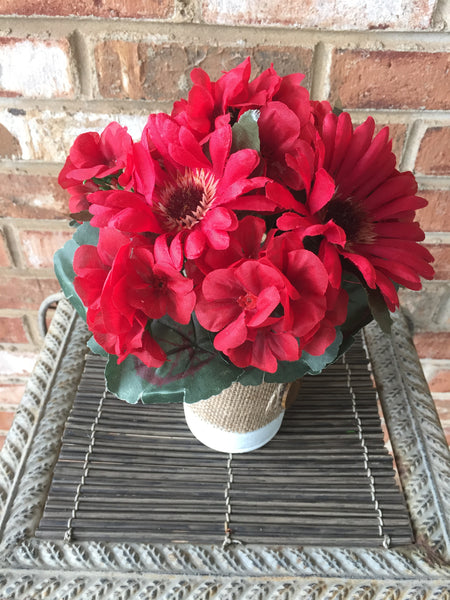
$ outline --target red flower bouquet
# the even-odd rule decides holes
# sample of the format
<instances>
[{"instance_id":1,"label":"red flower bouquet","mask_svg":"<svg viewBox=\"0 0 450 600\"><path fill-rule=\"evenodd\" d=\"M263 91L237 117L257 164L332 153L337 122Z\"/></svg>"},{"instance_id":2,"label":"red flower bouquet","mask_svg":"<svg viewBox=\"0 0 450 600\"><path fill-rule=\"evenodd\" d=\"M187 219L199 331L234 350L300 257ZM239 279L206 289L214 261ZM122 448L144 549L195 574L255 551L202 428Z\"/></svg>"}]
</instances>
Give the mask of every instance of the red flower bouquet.
<instances>
[{"instance_id":1,"label":"red flower bouquet","mask_svg":"<svg viewBox=\"0 0 450 600\"><path fill-rule=\"evenodd\" d=\"M415 219L415 210L427 204L419 195L413 174L396 170L387 127L374 136L373 118L354 128L348 113L335 114L328 103L311 101L298 73L281 78L272 66L250 82L250 59L213 82L201 68L191 72L193 86L187 99L175 103L171 114L151 114L138 143L132 140L124 127L112 122L100 135L92 132L80 135L74 142L58 181L70 194L69 204L76 229L72 240L55 255L56 272L64 291L92 331L91 349L110 355L106 373L109 389L132 403L182 399L192 402L212 396L236 381L249 385L263 381L286 382L323 369L348 347L354 334L374 316L387 329L390 312L398 307L397 286L420 289L420 278L433 278L432 255L418 243L425 237Z\"/></svg>"}]
</instances>

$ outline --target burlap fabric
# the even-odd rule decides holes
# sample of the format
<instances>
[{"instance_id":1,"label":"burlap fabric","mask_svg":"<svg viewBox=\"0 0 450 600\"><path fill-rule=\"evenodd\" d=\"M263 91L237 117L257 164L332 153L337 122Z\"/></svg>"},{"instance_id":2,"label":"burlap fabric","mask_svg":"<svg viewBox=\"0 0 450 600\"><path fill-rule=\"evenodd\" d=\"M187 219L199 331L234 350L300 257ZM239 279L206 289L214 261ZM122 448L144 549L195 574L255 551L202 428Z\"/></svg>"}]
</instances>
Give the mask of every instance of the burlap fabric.
<instances>
[{"instance_id":1,"label":"burlap fabric","mask_svg":"<svg viewBox=\"0 0 450 600\"><path fill-rule=\"evenodd\" d=\"M228 388L224 390L219 394L189 405L195 415L208 423L228 432L243 433L254 431L266 425L278 417L283 410L284 399L287 392L288 384L270 383L264 383L257 386L245 386L235 382Z\"/></svg>"}]
</instances>

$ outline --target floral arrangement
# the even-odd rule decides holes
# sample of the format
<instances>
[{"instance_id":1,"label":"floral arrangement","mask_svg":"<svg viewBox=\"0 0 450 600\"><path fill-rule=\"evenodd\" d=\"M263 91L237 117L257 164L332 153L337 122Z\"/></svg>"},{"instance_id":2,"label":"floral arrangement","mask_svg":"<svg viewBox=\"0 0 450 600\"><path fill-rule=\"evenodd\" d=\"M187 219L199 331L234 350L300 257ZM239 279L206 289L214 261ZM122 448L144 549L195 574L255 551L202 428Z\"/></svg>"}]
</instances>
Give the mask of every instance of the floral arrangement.
<instances>
[{"instance_id":1,"label":"floral arrangement","mask_svg":"<svg viewBox=\"0 0 450 600\"><path fill-rule=\"evenodd\" d=\"M109 389L130 402L186 399L189 403L213 395L236 381L249 385L267 381L291 381L307 373L318 373L350 345L353 334L375 316L385 330L389 327L389 312L398 308L397 286L419 290L422 278L433 278L432 255L418 243L425 238L414 212L428 203L418 195L413 173L396 170L387 127L374 136L375 123L371 117L355 128L347 112L334 113L328 102L311 101L299 74L280 77L272 66L250 81L250 58L213 82L199 67L190 73L193 84L187 100L176 101L170 114L151 114L138 143L132 140L126 129L113 121L102 133L86 132L75 140L58 181L69 193L75 236L55 256L56 273L66 294L94 334L89 347L110 357L106 372Z\"/></svg>"}]
</instances>

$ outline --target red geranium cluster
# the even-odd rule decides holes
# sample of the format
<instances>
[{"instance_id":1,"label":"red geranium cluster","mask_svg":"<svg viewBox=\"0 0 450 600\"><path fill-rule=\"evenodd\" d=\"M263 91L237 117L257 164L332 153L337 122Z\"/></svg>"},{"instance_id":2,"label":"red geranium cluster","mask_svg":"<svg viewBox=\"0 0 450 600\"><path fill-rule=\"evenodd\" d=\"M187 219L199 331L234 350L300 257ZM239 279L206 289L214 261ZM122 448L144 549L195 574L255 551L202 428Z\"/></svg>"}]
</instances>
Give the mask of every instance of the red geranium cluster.
<instances>
[{"instance_id":1,"label":"red geranium cluster","mask_svg":"<svg viewBox=\"0 0 450 600\"><path fill-rule=\"evenodd\" d=\"M100 231L98 245L81 245L74 256L75 288L87 309L87 322L98 344L121 361L131 353L149 366L160 367L168 358L151 333L150 323L167 315L176 323L187 324L194 313L200 325L214 335L214 346L239 367L253 366L273 374L279 361L297 361L303 351L318 356L335 340L336 328L346 320L348 296L341 285L346 273L352 272L369 292L376 291L391 311L398 306L396 284L419 290L421 277L432 278L431 254L417 243L425 237L415 219L415 210L426 205L426 201L416 195L417 187L413 174L397 172L386 127L374 136L374 121L370 118L355 128L348 113L334 114L328 102L311 102L298 74L280 78L272 66L250 82L250 59L213 82L201 68L191 72L193 86L187 99L175 103L171 114L151 114L140 141L134 143L124 127L112 122L101 135L90 132L78 136L58 180L70 193L70 211L78 221L87 220Z\"/></svg>"}]
</instances>

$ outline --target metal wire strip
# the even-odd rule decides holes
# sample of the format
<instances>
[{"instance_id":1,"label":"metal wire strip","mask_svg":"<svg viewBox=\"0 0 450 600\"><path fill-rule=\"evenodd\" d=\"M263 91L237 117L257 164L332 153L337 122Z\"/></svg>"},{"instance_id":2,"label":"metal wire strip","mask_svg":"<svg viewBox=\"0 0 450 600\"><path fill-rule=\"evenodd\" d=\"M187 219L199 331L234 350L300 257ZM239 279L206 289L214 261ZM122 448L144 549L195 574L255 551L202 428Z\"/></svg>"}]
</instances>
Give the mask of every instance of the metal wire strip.
<instances>
[{"instance_id":1,"label":"metal wire strip","mask_svg":"<svg viewBox=\"0 0 450 600\"><path fill-rule=\"evenodd\" d=\"M229 453L227 461L227 474L228 476L224 494L225 498L225 503L226 509L224 526L225 536L222 547L225 548L232 544L242 544L242 542L236 539L232 538L232 530L230 526L232 508L231 510L231 498L230 494L233 481L232 462L233 453Z\"/></svg>"},{"instance_id":2,"label":"metal wire strip","mask_svg":"<svg viewBox=\"0 0 450 600\"><path fill-rule=\"evenodd\" d=\"M74 503L72 511L67 523L67 528L64 535L64 541L68 543L72 542L73 528L73 522L76 516L79 506L81 495L81 491L89 472L90 466L90 460L95 443L96 429L102 414L103 405L108 391L105 383L105 387L98 405L96 416L91 426L91 432L90 441L84 460L80 482L77 487L74 499Z\"/></svg>"},{"instance_id":3,"label":"metal wire strip","mask_svg":"<svg viewBox=\"0 0 450 600\"><path fill-rule=\"evenodd\" d=\"M390 547L391 541L389 535L385 534L384 525L383 513L378 500L375 485L375 480L372 474L369 462L369 452L364 437L362 423L356 405L356 396L352 384L352 372L344 354L342 358L342 362L345 366L347 377L347 386L351 397L353 414L357 425L358 435L363 453L364 468L368 479L371 497L377 517L378 525L378 531L380 536L383 540L383 547L387 549Z\"/></svg>"}]
</instances>

